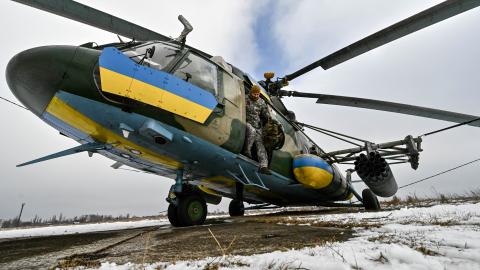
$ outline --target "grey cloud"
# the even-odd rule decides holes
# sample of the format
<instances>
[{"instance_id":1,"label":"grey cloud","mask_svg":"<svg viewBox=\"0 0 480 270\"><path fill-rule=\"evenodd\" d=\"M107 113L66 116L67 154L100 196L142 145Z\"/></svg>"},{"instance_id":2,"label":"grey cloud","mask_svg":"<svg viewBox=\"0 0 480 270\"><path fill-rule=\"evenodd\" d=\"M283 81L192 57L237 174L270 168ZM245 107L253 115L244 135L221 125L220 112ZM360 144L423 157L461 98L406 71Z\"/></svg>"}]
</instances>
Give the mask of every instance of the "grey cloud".
<instances>
[{"instance_id":1,"label":"grey cloud","mask_svg":"<svg viewBox=\"0 0 480 270\"><path fill-rule=\"evenodd\" d=\"M62 212L64 215L71 216L90 213L151 215L166 209L167 205L165 198L172 181L161 177L119 170L114 170L109 167L113 162L101 156L88 158L86 154L67 157L22 168L15 168L16 164L58 151L75 146L75 142L60 135L29 112L1 102L2 128L0 144L3 154L0 159L1 166L0 181L0 218L11 218L18 214L18 208L22 202L27 202L23 217L30 218L37 214L46 217ZM190 44L211 53L215 53L247 69L253 69L258 63L259 59L255 44L253 25L257 12L253 7L256 3L252 1L154 1L115 1L114 6L112 1L79 1L175 38L182 31L182 26L177 20L177 15L182 14L190 20L195 29L187 39ZM1 1L0 6L0 25L2 25L2 53L0 57L0 68L4 70L10 58L20 51L37 46L53 44L80 44L90 41L106 43L118 40L115 35L25 6L9 1ZM2 75L0 95L15 100Z\"/></svg>"},{"instance_id":2,"label":"grey cloud","mask_svg":"<svg viewBox=\"0 0 480 270\"><path fill-rule=\"evenodd\" d=\"M480 9L475 9L408 36L325 71L320 68L292 82L290 88L300 91L334 94L386 100L467 113L480 116L478 87L480 80L478 75L480 54L480 37L477 27L480 23ZM278 23L274 28L279 37L277 41L283 44L285 58L293 71L374 32L441 1L403 1L394 3L382 1L344 1L340 4L324 1L291 1L279 6L278 14L284 14L288 24ZM315 104L313 100L287 100L288 108L295 108L299 120L378 142L399 139L408 134L417 135L447 126L452 123L382 112ZM418 171L411 170L408 165L399 165L394 168L398 182L402 185L473 159L480 157L479 128L464 127L425 138L424 149ZM411 193L431 195L435 189L439 192L464 192L472 188L479 188L478 181L479 163L401 191L400 195ZM329 151L349 146L316 134L312 136Z\"/></svg>"},{"instance_id":3,"label":"grey cloud","mask_svg":"<svg viewBox=\"0 0 480 270\"><path fill-rule=\"evenodd\" d=\"M183 14L191 21L195 29L189 37L189 43L211 53L219 54L248 71L254 70L262 60L259 55L254 30L256 20L268 8L277 14L277 23L272 29L278 37L275 41L283 51L283 60L294 70L370 33L434 4L439 1L411 1L391 2L379 1L357 2L281 1L267 7L264 1L260 6L254 1L163 1L115 1L114 8L110 0L83 2L170 36L176 36L182 31L176 15ZM110 169L111 161L102 157L73 156L23 168L14 168L18 163L74 146L75 142L61 136L30 113L4 103L0 108L2 116L0 194L0 218L9 218L16 215L21 202L26 202L25 214L27 218L37 214L48 216L60 213L70 216L88 213L123 214L154 214L167 208L164 198L172 181L149 175ZM356 96L389 100L480 115L478 86L480 82L478 76L480 52L478 29L480 10L474 10L359 57L327 71L316 70L291 83L291 87L296 90ZM104 43L117 39L114 35L8 1L3 1L0 5L2 32L2 51L0 65L3 69L14 54L31 47L50 44L79 44L89 41ZM415 135L449 125L445 122L364 110L316 105L313 100L286 100L287 106L295 110L299 119L313 124L377 141L396 140L408 134ZM425 140L420 169L416 172L405 166L394 167L400 185L424 177L441 170L478 157L480 153L480 129L464 127ZM440 192L460 192L478 185L478 164L400 192L404 194L411 192L431 194L433 186ZM315 134L311 135L328 151L348 146ZM14 99L2 77L0 95Z\"/></svg>"}]
</instances>

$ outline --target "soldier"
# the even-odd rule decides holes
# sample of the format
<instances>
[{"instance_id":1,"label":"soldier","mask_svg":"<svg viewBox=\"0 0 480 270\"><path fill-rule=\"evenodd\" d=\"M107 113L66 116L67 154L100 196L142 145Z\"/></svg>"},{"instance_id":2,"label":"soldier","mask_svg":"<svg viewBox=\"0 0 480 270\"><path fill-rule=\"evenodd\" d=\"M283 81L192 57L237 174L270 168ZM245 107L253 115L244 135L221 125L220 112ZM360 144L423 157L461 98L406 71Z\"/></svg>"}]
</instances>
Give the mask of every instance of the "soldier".
<instances>
[{"instance_id":1,"label":"soldier","mask_svg":"<svg viewBox=\"0 0 480 270\"><path fill-rule=\"evenodd\" d=\"M245 155L251 158L251 148L255 143L259 165L259 171L263 174L272 174L268 168L268 157L263 143L262 128L263 125L262 120L267 123L270 119L270 115L267 106L264 100L260 98L260 87L257 85L252 85L250 92L246 99L246 137L244 149Z\"/></svg>"},{"instance_id":2,"label":"soldier","mask_svg":"<svg viewBox=\"0 0 480 270\"><path fill-rule=\"evenodd\" d=\"M283 146L285 141L285 137L282 126L279 122L273 119L269 119L271 120L263 127L263 140L265 149L270 163L271 157L272 159L273 151L276 150L281 149Z\"/></svg>"}]
</instances>

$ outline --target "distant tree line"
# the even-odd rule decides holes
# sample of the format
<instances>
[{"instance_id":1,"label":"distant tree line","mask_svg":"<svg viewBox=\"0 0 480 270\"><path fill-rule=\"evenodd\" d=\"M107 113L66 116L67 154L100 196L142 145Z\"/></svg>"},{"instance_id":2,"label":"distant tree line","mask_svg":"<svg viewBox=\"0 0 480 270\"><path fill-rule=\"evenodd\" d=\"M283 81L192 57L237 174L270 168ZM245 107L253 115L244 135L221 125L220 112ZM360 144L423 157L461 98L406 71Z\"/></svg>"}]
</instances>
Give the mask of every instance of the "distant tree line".
<instances>
[{"instance_id":1,"label":"distant tree line","mask_svg":"<svg viewBox=\"0 0 480 270\"><path fill-rule=\"evenodd\" d=\"M66 218L61 212L58 216L58 218L56 214L50 218L42 218L35 215L35 217L28 221L22 221L18 222L18 216L12 219L0 220L1 228L25 227L32 226L37 226L60 225L76 224L85 223L93 223L115 221L129 220L131 218L130 214L122 215L114 217L111 215L105 215L91 214L79 216L80 217L76 216L72 218Z\"/></svg>"}]
</instances>

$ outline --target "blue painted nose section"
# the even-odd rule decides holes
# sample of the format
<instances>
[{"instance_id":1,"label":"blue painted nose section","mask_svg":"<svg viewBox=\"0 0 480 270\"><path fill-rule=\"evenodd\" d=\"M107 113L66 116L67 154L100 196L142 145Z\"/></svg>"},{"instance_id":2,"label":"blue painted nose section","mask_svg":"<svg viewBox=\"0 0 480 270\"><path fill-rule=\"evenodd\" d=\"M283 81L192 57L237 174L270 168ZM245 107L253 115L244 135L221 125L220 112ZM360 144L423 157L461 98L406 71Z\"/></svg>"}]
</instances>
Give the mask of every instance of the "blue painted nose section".
<instances>
[{"instance_id":1,"label":"blue painted nose section","mask_svg":"<svg viewBox=\"0 0 480 270\"><path fill-rule=\"evenodd\" d=\"M9 87L18 100L19 100L29 109L34 113L39 116L43 113L54 95L59 89L65 75L68 67L75 53L77 47L73 46L47 46L30 49L22 52L13 57L7 65L6 74L7 83Z\"/></svg>"}]
</instances>

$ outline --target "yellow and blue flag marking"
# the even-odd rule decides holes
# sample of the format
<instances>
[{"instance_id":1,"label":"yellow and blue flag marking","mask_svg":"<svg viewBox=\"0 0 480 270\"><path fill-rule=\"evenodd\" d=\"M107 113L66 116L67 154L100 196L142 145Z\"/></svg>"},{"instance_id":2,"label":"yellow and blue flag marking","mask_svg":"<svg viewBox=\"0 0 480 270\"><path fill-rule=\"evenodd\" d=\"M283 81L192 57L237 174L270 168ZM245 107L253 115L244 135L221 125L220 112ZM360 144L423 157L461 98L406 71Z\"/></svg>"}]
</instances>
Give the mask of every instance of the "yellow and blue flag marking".
<instances>
[{"instance_id":1,"label":"yellow and blue flag marking","mask_svg":"<svg viewBox=\"0 0 480 270\"><path fill-rule=\"evenodd\" d=\"M293 161L293 171L296 178L299 182L311 188L315 189L319 189L324 188L331 184L333 177L333 168L324 160L317 156L308 154L296 156Z\"/></svg>"},{"instance_id":2,"label":"yellow and blue flag marking","mask_svg":"<svg viewBox=\"0 0 480 270\"><path fill-rule=\"evenodd\" d=\"M214 95L207 91L165 72L137 64L116 48L105 48L102 53L99 60L100 74L102 91L136 100L176 114L203 124L213 111L218 103Z\"/></svg>"}]
</instances>

